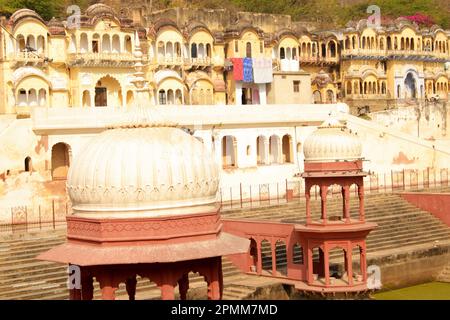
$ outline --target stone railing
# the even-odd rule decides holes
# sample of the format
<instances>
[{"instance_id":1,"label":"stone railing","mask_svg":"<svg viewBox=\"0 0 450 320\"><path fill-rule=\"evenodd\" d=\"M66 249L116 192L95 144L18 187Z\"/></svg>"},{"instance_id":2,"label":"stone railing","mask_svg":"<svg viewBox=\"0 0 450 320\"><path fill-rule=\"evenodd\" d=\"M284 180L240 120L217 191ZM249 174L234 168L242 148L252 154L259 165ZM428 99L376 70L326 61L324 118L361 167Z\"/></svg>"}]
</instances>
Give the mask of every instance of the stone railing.
<instances>
[{"instance_id":1,"label":"stone railing","mask_svg":"<svg viewBox=\"0 0 450 320\"><path fill-rule=\"evenodd\" d=\"M238 125L253 123L298 123L315 122L319 123L325 120L330 112L349 112L348 106L344 104L313 104L295 105L248 105L242 106L230 105L179 105L149 106L156 116L185 126L208 125L221 124ZM114 107L56 107L52 108L40 107L33 107L32 111L33 127L34 131L44 132L59 129L95 129L101 129L112 124L117 123L125 118L130 109Z\"/></svg>"},{"instance_id":2,"label":"stone railing","mask_svg":"<svg viewBox=\"0 0 450 320\"><path fill-rule=\"evenodd\" d=\"M114 61L135 61L136 59L133 55L132 53L111 53L103 52L101 53L72 53L68 54L68 61L71 62L78 60L93 61L103 61L107 60Z\"/></svg>"},{"instance_id":3,"label":"stone railing","mask_svg":"<svg viewBox=\"0 0 450 320\"><path fill-rule=\"evenodd\" d=\"M338 63L339 59L340 58L336 55L335 57L328 57L310 56L300 56L299 59L302 64L302 62L305 63Z\"/></svg>"},{"instance_id":4,"label":"stone railing","mask_svg":"<svg viewBox=\"0 0 450 320\"><path fill-rule=\"evenodd\" d=\"M442 59L450 59L450 54L446 53L435 52L426 50L390 50L368 49L364 49L358 48L360 49L346 49L341 51L341 55L344 56L352 55L353 56L378 56L380 57L385 56L427 56Z\"/></svg>"}]
</instances>

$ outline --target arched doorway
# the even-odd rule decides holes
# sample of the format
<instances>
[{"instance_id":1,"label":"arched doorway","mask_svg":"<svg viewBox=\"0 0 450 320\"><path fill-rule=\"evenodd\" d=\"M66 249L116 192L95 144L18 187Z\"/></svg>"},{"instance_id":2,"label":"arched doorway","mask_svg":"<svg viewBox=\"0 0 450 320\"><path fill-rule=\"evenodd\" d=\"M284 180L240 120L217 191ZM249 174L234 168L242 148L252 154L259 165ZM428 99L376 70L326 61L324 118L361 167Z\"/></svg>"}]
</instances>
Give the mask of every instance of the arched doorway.
<instances>
[{"instance_id":1,"label":"arched doorway","mask_svg":"<svg viewBox=\"0 0 450 320\"><path fill-rule=\"evenodd\" d=\"M31 172L32 170L32 165L31 156L30 158L29 156L25 158L24 162L24 166L25 172Z\"/></svg>"},{"instance_id":2,"label":"arched doorway","mask_svg":"<svg viewBox=\"0 0 450 320\"><path fill-rule=\"evenodd\" d=\"M67 178L67 175L70 164L70 146L64 143L56 143L52 148L52 154L51 158L52 168L52 176L53 180L63 180Z\"/></svg>"},{"instance_id":3,"label":"arched doorway","mask_svg":"<svg viewBox=\"0 0 450 320\"><path fill-rule=\"evenodd\" d=\"M97 107L112 106L121 107L120 97L121 87L119 82L114 78L110 76L105 76L97 81L95 89L95 99L94 99L96 108Z\"/></svg>"},{"instance_id":4,"label":"arched doorway","mask_svg":"<svg viewBox=\"0 0 450 320\"><path fill-rule=\"evenodd\" d=\"M416 81L412 73L410 72L409 72L406 77L404 82L405 86L405 92L406 98L416 98L417 94L417 86Z\"/></svg>"},{"instance_id":5,"label":"arched doorway","mask_svg":"<svg viewBox=\"0 0 450 320\"><path fill-rule=\"evenodd\" d=\"M236 157L237 153L237 145L236 138L233 136L224 136L222 139L222 163L224 168L236 167L237 165L237 161Z\"/></svg>"},{"instance_id":6,"label":"arched doorway","mask_svg":"<svg viewBox=\"0 0 450 320\"><path fill-rule=\"evenodd\" d=\"M314 104L321 104L322 102L321 94L320 91L317 90L313 92L313 96Z\"/></svg>"}]
</instances>

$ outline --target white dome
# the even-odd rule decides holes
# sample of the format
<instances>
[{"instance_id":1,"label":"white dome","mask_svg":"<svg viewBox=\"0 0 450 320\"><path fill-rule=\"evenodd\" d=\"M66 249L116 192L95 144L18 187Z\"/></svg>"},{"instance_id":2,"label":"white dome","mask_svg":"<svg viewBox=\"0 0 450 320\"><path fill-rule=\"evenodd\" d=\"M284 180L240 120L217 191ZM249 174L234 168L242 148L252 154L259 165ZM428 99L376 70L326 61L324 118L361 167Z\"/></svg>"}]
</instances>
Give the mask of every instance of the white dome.
<instances>
[{"instance_id":1,"label":"white dome","mask_svg":"<svg viewBox=\"0 0 450 320\"><path fill-rule=\"evenodd\" d=\"M362 147L360 140L357 136L348 132L346 126L342 124L336 119L331 118L326 121L313 133L305 140L304 146L303 150L304 150L305 161L318 162L325 162L345 160L354 160L361 159Z\"/></svg>"},{"instance_id":2,"label":"white dome","mask_svg":"<svg viewBox=\"0 0 450 320\"><path fill-rule=\"evenodd\" d=\"M120 128L107 130L91 139L75 159L69 170L67 187L75 214L80 213L100 214L105 213L142 213L156 215L167 209L179 208L178 213L187 212L184 208L215 204L219 180L218 168L213 156L199 140L180 129L172 127L141 127L139 128Z\"/></svg>"}]
</instances>

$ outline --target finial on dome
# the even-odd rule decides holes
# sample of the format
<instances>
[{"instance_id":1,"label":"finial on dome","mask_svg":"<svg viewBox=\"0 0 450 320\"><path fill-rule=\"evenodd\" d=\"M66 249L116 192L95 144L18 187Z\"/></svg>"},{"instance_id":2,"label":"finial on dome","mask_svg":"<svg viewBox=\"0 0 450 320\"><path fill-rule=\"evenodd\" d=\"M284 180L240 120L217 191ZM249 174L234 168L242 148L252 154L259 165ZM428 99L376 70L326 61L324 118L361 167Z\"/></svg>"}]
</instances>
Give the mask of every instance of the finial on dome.
<instances>
[{"instance_id":1,"label":"finial on dome","mask_svg":"<svg viewBox=\"0 0 450 320\"><path fill-rule=\"evenodd\" d=\"M345 125L340 122L331 110L328 114L328 118L318 127L321 128L345 128Z\"/></svg>"}]
</instances>

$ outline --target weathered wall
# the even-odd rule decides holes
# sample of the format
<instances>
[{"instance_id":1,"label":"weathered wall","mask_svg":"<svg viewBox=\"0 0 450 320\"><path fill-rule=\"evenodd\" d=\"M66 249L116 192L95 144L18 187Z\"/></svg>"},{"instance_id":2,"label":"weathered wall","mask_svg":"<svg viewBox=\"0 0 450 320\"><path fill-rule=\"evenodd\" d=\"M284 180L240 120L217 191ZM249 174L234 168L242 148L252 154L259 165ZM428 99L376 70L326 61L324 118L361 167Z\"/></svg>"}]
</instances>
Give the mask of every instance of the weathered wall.
<instances>
[{"instance_id":1,"label":"weathered wall","mask_svg":"<svg viewBox=\"0 0 450 320\"><path fill-rule=\"evenodd\" d=\"M402 198L403 198L417 207L423 210L431 213L438 218L448 226L450 227L450 194L440 193L421 193L410 192L400 194Z\"/></svg>"},{"instance_id":2,"label":"weathered wall","mask_svg":"<svg viewBox=\"0 0 450 320\"><path fill-rule=\"evenodd\" d=\"M412 252L403 253L400 247L397 252L388 255L384 254L377 257L368 256L367 266L378 265L381 270L381 281L383 290L387 290L405 287L428 282L435 280L438 275L448 263L450 260L450 248L449 244L441 246L437 244L434 248L428 249L416 250Z\"/></svg>"}]
</instances>

